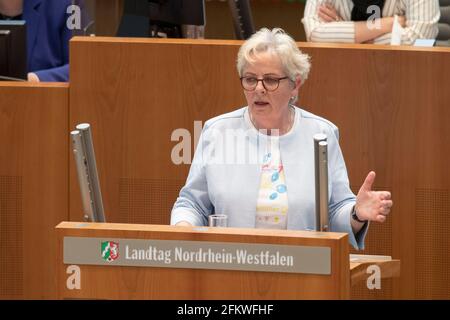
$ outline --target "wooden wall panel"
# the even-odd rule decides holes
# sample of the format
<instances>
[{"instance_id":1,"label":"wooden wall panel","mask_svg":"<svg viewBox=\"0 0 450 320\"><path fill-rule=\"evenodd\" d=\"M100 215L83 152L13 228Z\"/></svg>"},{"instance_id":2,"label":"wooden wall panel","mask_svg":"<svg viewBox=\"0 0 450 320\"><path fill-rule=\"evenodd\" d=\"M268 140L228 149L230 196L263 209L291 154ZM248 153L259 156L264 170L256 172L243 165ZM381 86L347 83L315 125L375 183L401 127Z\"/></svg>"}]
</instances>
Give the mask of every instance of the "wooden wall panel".
<instances>
[{"instance_id":1,"label":"wooden wall panel","mask_svg":"<svg viewBox=\"0 0 450 320\"><path fill-rule=\"evenodd\" d=\"M95 31L96 35L109 36L115 36L121 20L123 12L123 4L124 0L95 0Z\"/></svg>"},{"instance_id":2,"label":"wooden wall panel","mask_svg":"<svg viewBox=\"0 0 450 320\"><path fill-rule=\"evenodd\" d=\"M420 190L433 194L437 192L448 194L450 187L450 170L446 160L450 154L450 129L445 123L450 116L449 106L450 92L446 87L450 65L450 51L437 49L428 50L408 48L402 49L372 46L367 48L330 46L318 48L308 44L303 49L313 58L313 73L304 87L301 102L308 109L327 118L339 126L341 143L354 192L357 192L369 170L375 170L378 174L374 185L379 189L387 189L392 191L395 204L390 219L391 226L385 229L383 225L372 228L367 239L369 253L390 255L402 261L402 275L400 280L394 280L392 290L387 296L407 298L433 298L432 290L424 291L423 283L437 279L443 283L448 292L438 297L450 298L450 283L448 279L448 252L450 225L448 219L438 218L436 205L431 202L421 203ZM417 288L418 280L423 278L423 273L417 265L433 274ZM450 213L448 202L440 201L440 212ZM423 214L435 224L424 225ZM429 233L421 236L425 228ZM429 243L424 250L424 243Z\"/></svg>"},{"instance_id":3,"label":"wooden wall panel","mask_svg":"<svg viewBox=\"0 0 450 320\"><path fill-rule=\"evenodd\" d=\"M341 145L346 161L352 188L356 193L370 169L377 172L375 188L392 190L395 206L388 222L383 225L373 224L368 236L366 254L388 254L402 261L401 278L386 284L385 293L355 292L354 297L416 298L449 297L450 286L448 270L449 220L440 218L450 214L448 197L450 172L445 160L449 157L450 134L448 125L450 93L447 89L447 78L450 71L450 51L446 49L424 49L418 48L298 43L300 47L312 56L312 69L310 78L300 92L300 103L306 109L333 121L340 129ZM172 205L189 169L189 165L175 166L170 159L171 150L177 144L169 139L176 128L187 128L192 134L194 120L204 121L214 116L237 108L245 103L234 66L240 41L137 40L100 38L96 39L75 39L72 43L70 126L86 121L92 123L99 170L107 215L111 222L167 223ZM72 220L81 220L81 212L77 180L71 163L71 199L70 216ZM153 194L164 189L165 199Z\"/></svg>"},{"instance_id":4,"label":"wooden wall panel","mask_svg":"<svg viewBox=\"0 0 450 320\"><path fill-rule=\"evenodd\" d=\"M278 27L282 28L292 36L297 41L305 41L306 39L303 24L300 22L303 16L305 4L298 1L274 0L269 1L263 0L252 0L250 2L255 29L257 30L263 27L271 28ZM205 38L210 39L236 39L233 26L233 22L229 6L227 1L214 0L206 1L206 17L207 21L205 29Z\"/></svg>"},{"instance_id":5,"label":"wooden wall panel","mask_svg":"<svg viewBox=\"0 0 450 320\"><path fill-rule=\"evenodd\" d=\"M38 85L1 83L0 88L0 249L0 299L56 299L56 235L53 228L60 222L68 218L68 86L64 84L42 84Z\"/></svg>"},{"instance_id":6,"label":"wooden wall panel","mask_svg":"<svg viewBox=\"0 0 450 320\"><path fill-rule=\"evenodd\" d=\"M90 122L92 127L106 215L109 222L169 223L169 213L180 189L183 185L189 169L188 165L176 166L171 159L171 151L178 141L171 141L172 133L177 129L190 131L191 136L190 143L193 151L194 120L203 122L212 117L245 104L234 64L237 46L233 45L209 45L218 42L190 43L182 44L181 40L151 40L135 40L131 43L112 39L91 42L86 38L72 44L71 80L70 97L71 108L70 119L71 128L81 122ZM81 219L78 183L71 157L71 193L76 201L71 201L71 221Z\"/></svg>"}]
</instances>

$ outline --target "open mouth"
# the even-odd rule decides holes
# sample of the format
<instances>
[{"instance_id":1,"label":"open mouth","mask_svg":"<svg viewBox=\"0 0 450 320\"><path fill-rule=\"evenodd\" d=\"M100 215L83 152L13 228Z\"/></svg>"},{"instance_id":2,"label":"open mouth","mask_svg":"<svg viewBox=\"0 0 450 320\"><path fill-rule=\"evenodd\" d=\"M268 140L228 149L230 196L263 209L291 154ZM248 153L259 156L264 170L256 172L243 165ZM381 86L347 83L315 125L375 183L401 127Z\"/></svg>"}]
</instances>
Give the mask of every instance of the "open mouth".
<instances>
[{"instance_id":1,"label":"open mouth","mask_svg":"<svg viewBox=\"0 0 450 320\"><path fill-rule=\"evenodd\" d=\"M263 107L269 105L269 104L268 102L260 101L256 101L255 100L254 105L258 107Z\"/></svg>"}]
</instances>

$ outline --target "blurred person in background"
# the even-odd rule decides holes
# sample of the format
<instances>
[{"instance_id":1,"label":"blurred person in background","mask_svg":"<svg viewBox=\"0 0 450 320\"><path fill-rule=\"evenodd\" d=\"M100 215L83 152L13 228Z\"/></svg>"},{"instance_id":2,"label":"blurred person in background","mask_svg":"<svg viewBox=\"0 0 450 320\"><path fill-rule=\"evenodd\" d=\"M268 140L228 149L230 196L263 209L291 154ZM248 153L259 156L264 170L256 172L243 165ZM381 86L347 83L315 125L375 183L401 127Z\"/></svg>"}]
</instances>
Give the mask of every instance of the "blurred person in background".
<instances>
[{"instance_id":1,"label":"blurred person in background","mask_svg":"<svg viewBox=\"0 0 450 320\"><path fill-rule=\"evenodd\" d=\"M307 0L302 21L304 25L307 40L313 42L363 43L390 44L394 22L394 17L397 16L399 25L403 28L399 44L412 45L416 39L435 39L438 33L438 22L440 18L439 1L435 0Z\"/></svg>"}]
</instances>

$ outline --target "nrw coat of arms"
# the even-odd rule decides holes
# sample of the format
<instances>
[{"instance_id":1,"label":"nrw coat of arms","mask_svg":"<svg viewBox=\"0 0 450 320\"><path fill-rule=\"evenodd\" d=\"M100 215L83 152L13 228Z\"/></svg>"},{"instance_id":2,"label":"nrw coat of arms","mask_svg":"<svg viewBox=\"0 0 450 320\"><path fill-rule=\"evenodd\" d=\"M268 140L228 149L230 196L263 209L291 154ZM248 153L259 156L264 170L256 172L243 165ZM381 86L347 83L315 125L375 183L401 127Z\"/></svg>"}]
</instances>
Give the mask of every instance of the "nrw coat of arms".
<instances>
[{"instance_id":1,"label":"nrw coat of arms","mask_svg":"<svg viewBox=\"0 0 450 320\"><path fill-rule=\"evenodd\" d=\"M115 260L119 257L119 243L118 243L111 241L106 241L101 243L101 253L102 259L106 261L111 262Z\"/></svg>"}]
</instances>

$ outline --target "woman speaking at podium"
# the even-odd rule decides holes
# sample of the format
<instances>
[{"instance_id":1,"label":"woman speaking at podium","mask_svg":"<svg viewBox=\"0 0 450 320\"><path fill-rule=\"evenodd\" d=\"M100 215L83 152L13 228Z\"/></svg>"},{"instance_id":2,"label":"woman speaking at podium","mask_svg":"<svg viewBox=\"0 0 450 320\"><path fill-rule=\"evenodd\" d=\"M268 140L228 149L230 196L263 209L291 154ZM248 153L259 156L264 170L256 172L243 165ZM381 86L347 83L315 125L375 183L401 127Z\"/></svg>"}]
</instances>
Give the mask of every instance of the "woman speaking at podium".
<instances>
[{"instance_id":1,"label":"woman speaking at podium","mask_svg":"<svg viewBox=\"0 0 450 320\"><path fill-rule=\"evenodd\" d=\"M209 120L205 123L185 186L181 190L172 210L171 224L184 226L195 225L207 225L209 214L227 214L229 227L308 230L315 230L315 194L314 145L313 136L318 133L327 135L329 179L329 231L348 233L351 245L362 250L369 221L384 222L393 204L390 193L386 191L371 191L376 174L370 171L356 197L350 189L346 168L338 140L338 129L333 123L299 108L294 105L297 100L299 89L306 80L310 69L309 57L301 52L292 38L279 28L271 30L263 28L246 41L238 51L237 68L247 103L245 107Z\"/></svg>"}]
</instances>

